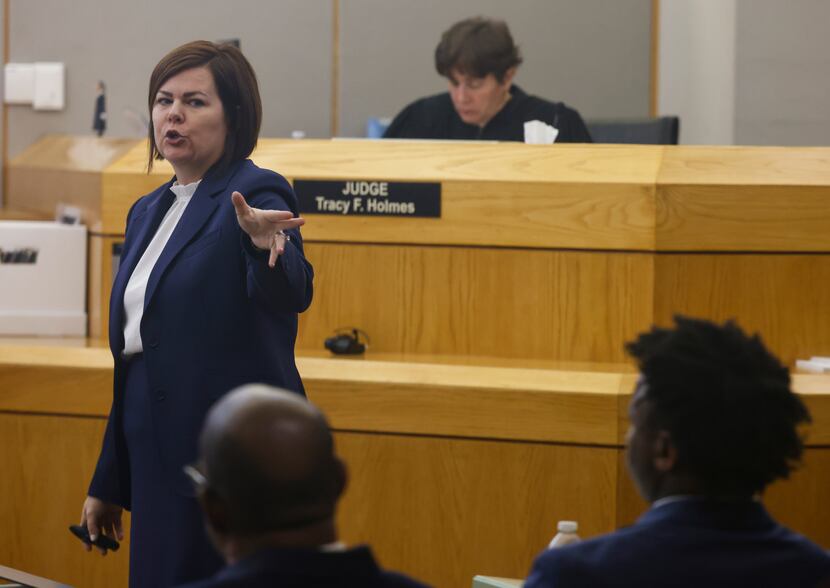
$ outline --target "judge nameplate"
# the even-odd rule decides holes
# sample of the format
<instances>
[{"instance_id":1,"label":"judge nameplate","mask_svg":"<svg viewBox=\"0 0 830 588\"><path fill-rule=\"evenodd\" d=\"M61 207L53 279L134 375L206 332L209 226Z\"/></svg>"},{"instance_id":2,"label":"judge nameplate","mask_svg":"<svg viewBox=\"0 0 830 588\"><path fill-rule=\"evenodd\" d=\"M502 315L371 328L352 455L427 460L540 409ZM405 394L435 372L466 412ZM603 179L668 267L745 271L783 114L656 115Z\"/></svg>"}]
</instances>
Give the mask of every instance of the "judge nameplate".
<instances>
[{"instance_id":1,"label":"judge nameplate","mask_svg":"<svg viewBox=\"0 0 830 588\"><path fill-rule=\"evenodd\" d=\"M351 180L341 181L295 180L293 186L298 200L300 213L311 214L324 214L409 217L428 217L441 218L441 183L369 181Z\"/></svg>"}]
</instances>

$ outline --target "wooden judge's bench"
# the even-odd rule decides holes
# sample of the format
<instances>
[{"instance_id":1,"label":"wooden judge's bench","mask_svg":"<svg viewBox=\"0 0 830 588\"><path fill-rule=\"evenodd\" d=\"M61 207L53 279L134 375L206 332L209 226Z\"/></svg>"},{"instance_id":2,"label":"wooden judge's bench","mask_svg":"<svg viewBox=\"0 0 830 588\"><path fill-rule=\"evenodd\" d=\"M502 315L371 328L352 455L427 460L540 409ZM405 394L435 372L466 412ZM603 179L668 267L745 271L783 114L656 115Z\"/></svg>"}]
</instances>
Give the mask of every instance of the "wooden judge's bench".
<instances>
[{"instance_id":1,"label":"wooden judge's bench","mask_svg":"<svg viewBox=\"0 0 830 588\"><path fill-rule=\"evenodd\" d=\"M261 140L253 159L258 165L279 171L291 181L430 183L440 188L440 217L309 214L303 232L307 256L315 267L315 299L301 319L297 345L298 365L311 399L325 410L336 433L337 450L348 462L351 480L338 517L344 541L371 543L382 564L442 587L469 586L474 574L522 578L561 518L578 520L582 536L593 536L632 522L644 508L625 472L623 449L628 403L636 376L622 345L653 323L668 325L675 312L717 319L736 318L745 329L758 332L785 362L830 351L830 149L488 144L480 143ZM163 161L147 176L145 143L47 136L8 166L8 209L51 213L57 201L81 206L89 229L89 340L81 343L3 340L0 354L0 519L11 522L0 536L0 563L82 586L126 585L126 552L101 560L83 554L64 527L76 521L96 458L111 397L111 358L103 340L114 261L130 204L168 179L172 171ZM795 374L794 385L813 413L804 467L788 481L776 483L764 497L774 516L830 548L830 511L824 505L830 477L830 376ZM365 358L336 358L321 349L323 341L338 327L359 327L372 338ZM98 153L94 163L77 153Z\"/></svg>"}]
</instances>

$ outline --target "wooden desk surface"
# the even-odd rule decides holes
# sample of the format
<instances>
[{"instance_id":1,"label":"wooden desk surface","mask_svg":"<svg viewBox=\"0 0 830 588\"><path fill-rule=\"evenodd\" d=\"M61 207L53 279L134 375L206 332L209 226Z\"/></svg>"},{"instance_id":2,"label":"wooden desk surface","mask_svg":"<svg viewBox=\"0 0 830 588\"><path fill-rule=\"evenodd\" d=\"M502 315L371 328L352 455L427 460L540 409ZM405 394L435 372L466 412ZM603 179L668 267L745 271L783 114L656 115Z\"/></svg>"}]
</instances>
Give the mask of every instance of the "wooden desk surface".
<instances>
[{"instance_id":1,"label":"wooden desk surface","mask_svg":"<svg viewBox=\"0 0 830 588\"><path fill-rule=\"evenodd\" d=\"M590 364L560 364L544 367L547 362L497 359L489 366L487 358L469 358L459 363L452 357L402 358L393 354L353 359L320 354L300 355L296 361L310 399L327 413L334 429L340 430L600 445L622 447L627 426L627 405L638 375L631 366L623 364L600 364L594 370ZM40 344L23 344L13 339L0 340L0 411L40 412L104 417L111 403L112 357L100 340L87 340L82 347L52 347L43 339ZM809 446L830 444L830 375L793 374L793 389L803 396L814 418L807 437ZM39 382L38 394L32 395L33 382Z\"/></svg>"},{"instance_id":2,"label":"wooden desk surface","mask_svg":"<svg viewBox=\"0 0 830 588\"><path fill-rule=\"evenodd\" d=\"M348 179L441 182L443 190L442 219L312 215L303 231L308 241L427 244L635 251L830 251L830 206L830 148L702 147L615 145L528 145L513 143L474 143L439 141L293 140L261 139L252 157L258 165L279 171L289 179ZM122 233L126 211L138 195L148 192L172 175L169 165L160 161L149 176L145 174L146 144L139 142L103 172L102 227L106 234Z\"/></svg>"},{"instance_id":3,"label":"wooden desk surface","mask_svg":"<svg viewBox=\"0 0 830 588\"><path fill-rule=\"evenodd\" d=\"M630 365L602 366L593 372L588 366L500 360L488 366L486 358L470 358L454 363L447 357L368 356L363 359L341 359L313 353L297 358L310 398L328 414L335 432L337 451L348 464L352 480L339 509L338 526L346 543L370 542L382 564L440 586L469 586L473 574L521 578L550 537L558 519L577 519L586 538L631 523L644 508L626 474L622 434L627 426L626 407L636 375ZM97 341L60 341L64 347L49 347L47 341L0 340L0 457L14 475L0 477L0 495L12 497L0 503L0 515L13 522L10 533L0 539L0 556L13 565L74 584L96 588L125 583L127 559L115 557L102 561L79 557L75 540L55 529L75 517L97 457L111 399L112 373L110 352ZM830 517L823 506L830 461L830 376L795 374L794 385L810 406L814 419L804 466L790 480L774 484L764 500L779 520L822 542L830 541ZM52 550L39 549L45 535L55 536Z\"/></svg>"}]
</instances>

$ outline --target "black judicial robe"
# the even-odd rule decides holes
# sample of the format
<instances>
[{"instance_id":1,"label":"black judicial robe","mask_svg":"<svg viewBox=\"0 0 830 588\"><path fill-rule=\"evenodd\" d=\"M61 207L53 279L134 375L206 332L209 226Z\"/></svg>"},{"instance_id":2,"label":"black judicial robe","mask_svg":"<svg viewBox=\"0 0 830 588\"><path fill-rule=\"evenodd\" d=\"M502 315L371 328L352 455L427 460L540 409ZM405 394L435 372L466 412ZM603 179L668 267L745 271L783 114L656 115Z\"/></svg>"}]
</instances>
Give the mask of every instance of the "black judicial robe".
<instances>
[{"instance_id":1,"label":"black judicial robe","mask_svg":"<svg viewBox=\"0 0 830 588\"><path fill-rule=\"evenodd\" d=\"M524 122L539 120L560 130L555 142L593 142L583 120L577 111L560 102L552 102L527 94L516 85L511 85L511 98L502 109L483 127L465 123L457 113L452 103L449 92L419 99L406 107L397 115L384 134L384 138L417 139L524 141Z\"/></svg>"}]
</instances>

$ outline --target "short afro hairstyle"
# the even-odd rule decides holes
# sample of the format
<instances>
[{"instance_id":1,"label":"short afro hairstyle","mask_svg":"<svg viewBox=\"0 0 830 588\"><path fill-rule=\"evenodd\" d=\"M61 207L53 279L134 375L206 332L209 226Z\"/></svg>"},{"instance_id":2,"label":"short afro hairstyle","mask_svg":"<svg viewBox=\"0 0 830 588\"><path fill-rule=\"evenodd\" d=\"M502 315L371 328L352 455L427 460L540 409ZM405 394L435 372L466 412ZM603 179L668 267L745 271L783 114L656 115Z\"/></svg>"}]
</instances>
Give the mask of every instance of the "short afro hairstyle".
<instances>
[{"instance_id":1,"label":"short afro hairstyle","mask_svg":"<svg viewBox=\"0 0 830 588\"><path fill-rule=\"evenodd\" d=\"M627 350L637 361L646 385L643 397L651 403L650 419L645 426L652 430L663 429L670 433L678 455L677 468L698 478L706 495L755 495L777 478L786 478L799 465L804 446L799 426L810 422L810 415L802 400L791 391L789 371L766 348L758 335L748 336L732 320L720 325L704 320L675 316L675 328L653 328L626 345Z\"/></svg>"}]
</instances>

